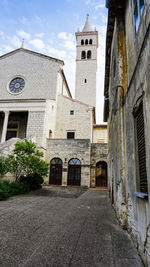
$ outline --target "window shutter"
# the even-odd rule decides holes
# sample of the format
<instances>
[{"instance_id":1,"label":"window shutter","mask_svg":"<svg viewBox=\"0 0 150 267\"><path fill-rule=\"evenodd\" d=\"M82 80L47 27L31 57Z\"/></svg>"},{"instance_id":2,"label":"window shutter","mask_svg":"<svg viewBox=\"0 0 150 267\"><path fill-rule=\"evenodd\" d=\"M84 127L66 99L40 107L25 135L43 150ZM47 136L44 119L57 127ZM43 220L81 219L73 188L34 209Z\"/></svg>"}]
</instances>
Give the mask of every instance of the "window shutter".
<instances>
[{"instance_id":1,"label":"window shutter","mask_svg":"<svg viewBox=\"0 0 150 267\"><path fill-rule=\"evenodd\" d=\"M143 103L141 103L139 108L137 112L136 113L136 121L137 139L138 157L139 165L139 169L140 187L140 192L147 193L148 193L147 182L147 178L146 163L146 159L145 142L144 124L143 107Z\"/></svg>"}]
</instances>

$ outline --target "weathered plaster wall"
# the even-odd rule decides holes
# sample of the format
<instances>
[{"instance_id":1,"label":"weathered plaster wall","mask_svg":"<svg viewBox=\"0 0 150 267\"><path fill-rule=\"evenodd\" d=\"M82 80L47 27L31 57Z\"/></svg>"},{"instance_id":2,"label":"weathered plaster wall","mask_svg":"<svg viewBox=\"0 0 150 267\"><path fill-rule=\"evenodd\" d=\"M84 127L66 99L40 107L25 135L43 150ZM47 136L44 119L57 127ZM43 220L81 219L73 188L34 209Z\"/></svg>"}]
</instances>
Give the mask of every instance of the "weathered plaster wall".
<instances>
[{"instance_id":1,"label":"weathered plaster wall","mask_svg":"<svg viewBox=\"0 0 150 267\"><path fill-rule=\"evenodd\" d=\"M106 143L108 142L107 131L107 126L106 128L100 127L96 127L96 125L93 129L93 143Z\"/></svg>"},{"instance_id":2,"label":"weathered plaster wall","mask_svg":"<svg viewBox=\"0 0 150 267\"><path fill-rule=\"evenodd\" d=\"M139 191L138 184L138 179L136 149L135 130L135 126L133 114L133 110L139 98L143 98L144 119L145 127L146 162L147 169L148 185L148 192L150 192L150 182L149 178L150 174L150 126L150 77L150 32L148 29L150 21L150 10L148 6L150 3L149 1L145 1L145 8L144 8L138 31L136 35L133 34L134 28L132 21L132 15L131 4L129 3L126 12L126 43L127 49L128 71L128 91L125 100L125 125L126 147L126 160L127 172L126 176L127 182L127 197L128 205L127 222L128 228L139 251L142 256L145 263L150 265L150 249L149 251L150 244L149 235L150 213L150 204L149 199L142 199L134 196L134 192ZM132 25L129 28L129 23Z\"/></svg>"},{"instance_id":3,"label":"weathered plaster wall","mask_svg":"<svg viewBox=\"0 0 150 267\"><path fill-rule=\"evenodd\" d=\"M108 126L108 166L109 185L110 195L119 220L123 226L127 228L131 235L146 265L150 266L150 204L149 199L144 199L136 197L134 193L135 192L139 191L137 180L138 180L137 165L136 148L135 122L134 121L133 110L140 97L143 98L144 119L145 127L146 161L148 184L148 192L150 192L150 163L149 165L150 159L150 30L149 26L150 20L150 0L145 1L145 7L141 19L138 31L136 34L133 22L133 12L130 0L126 1L125 14L125 31L121 33L121 29L120 18L118 19L119 12L117 12L113 36L111 51L111 72L109 86L109 92L110 108ZM114 62L115 58L117 63L114 71ZM123 37L124 32L126 35Z\"/></svg>"}]
</instances>

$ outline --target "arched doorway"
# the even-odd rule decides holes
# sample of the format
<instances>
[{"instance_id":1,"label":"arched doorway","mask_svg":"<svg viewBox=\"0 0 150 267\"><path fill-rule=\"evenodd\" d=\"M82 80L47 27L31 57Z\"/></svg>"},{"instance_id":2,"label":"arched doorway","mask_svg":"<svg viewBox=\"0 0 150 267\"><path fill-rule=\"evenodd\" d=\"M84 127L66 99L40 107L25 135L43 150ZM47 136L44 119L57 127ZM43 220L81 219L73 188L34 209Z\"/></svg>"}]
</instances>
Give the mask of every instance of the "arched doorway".
<instances>
[{"instance_id":1,"label":"arched doorway","mask_svg":"<svg viewBox=\"0 0 150 267\"><path fill-rule=\"evenodd\" d=\"M61 185L62 183L62 160L59 158L53 158L50 163L50 172L49 183L55 185Z\"/></svg>"},{"instance_id":2,"label":"arched doorway","mask_svg":"<svg viewBox=\"0 0 150 267\"><path fill-rule=\"evenodd\" d=\"M80 186L81 182L81 163L79 159L75 158L71 159L68 163L68 177L67 184L69 185L76 186Z\"/></svg>"},{"instance_id":3,"label":"arched doorway","mask_svg":"<svg viewBox=\"0 0 150 267\"><path fill-rule=\"evenodd\" d=\"M96 175L95 186L107 187L107 163L103 161L99 161L96 165Z\"/></svg>"}]
</instances>

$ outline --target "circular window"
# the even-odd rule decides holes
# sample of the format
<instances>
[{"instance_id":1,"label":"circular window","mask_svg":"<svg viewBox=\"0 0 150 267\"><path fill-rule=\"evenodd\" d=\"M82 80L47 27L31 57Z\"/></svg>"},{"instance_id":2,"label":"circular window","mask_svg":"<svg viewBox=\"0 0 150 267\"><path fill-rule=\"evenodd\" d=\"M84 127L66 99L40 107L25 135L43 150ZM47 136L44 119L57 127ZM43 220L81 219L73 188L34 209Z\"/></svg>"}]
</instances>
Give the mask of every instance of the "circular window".
<instances>
[{"instance_id":1,"label":"circular window","mask_svg":"<svg viewBox=\"0 0 150 267\"><path fill-rule=\"evenodd\" d=\"M10 92L14 93L18 93L22 91L25 86L25 82L23 78L19 77L14 78L11 82L10 81L9 88Z\"/></svg>"}]
</instances>

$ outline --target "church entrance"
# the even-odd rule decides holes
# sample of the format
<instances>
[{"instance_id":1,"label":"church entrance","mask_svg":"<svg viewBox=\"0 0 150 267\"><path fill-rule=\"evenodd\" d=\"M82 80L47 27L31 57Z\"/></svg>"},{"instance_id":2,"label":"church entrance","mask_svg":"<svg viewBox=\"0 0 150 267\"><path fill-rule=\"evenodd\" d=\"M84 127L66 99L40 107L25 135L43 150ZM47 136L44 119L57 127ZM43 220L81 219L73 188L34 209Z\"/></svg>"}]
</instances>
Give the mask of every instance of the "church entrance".
<instances>
[{"instance_id":1,"label":"church entrance","mask_svg":"<svg viewBox=\"0 0 150 267\"><path fill-rule=\"evenodd\" d=\"M50 172L49 183L55 185L61 185L62 183L62 160L59 158L53 158L50 163Z\"/></svg>"},{"instance_id":2,"label":"church entrance","mask_svg":"<svg viewBox=\"0 0 150 267\"><path fill-rule=\"evenodd\" d=\"M96 177L95 186L102 187L107 187L107 163L103 161L99 161L96 165Z\"/></svg>"},{"instance_id":3,"label":"church entrance","mask_svg":"<svg viewBox=\"0 0 150 267\"><path fill-rule=\"evenodd\" d=\"M76 186L80 186L81 182L81 163L79 159L75 158L74 158L70 160L68 164L68 178L67 185Z\"/></svg>"}]
</instances>

